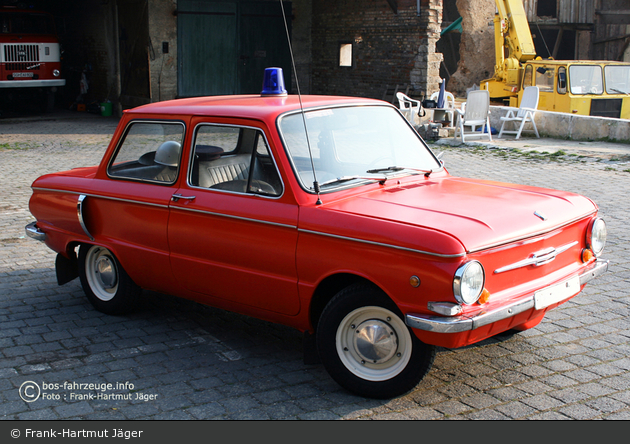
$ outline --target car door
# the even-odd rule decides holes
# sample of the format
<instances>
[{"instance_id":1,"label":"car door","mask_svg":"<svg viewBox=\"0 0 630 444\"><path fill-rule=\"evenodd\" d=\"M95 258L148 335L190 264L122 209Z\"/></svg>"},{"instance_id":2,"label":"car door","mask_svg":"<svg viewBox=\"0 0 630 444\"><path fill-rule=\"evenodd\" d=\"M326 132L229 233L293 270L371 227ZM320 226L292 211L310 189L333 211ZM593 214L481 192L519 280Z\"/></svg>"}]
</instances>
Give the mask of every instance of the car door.
<instances>
[{"instance_id":1,"label":"car door","mask_svg":"<svg viewBox=\"0 0 630 444\"><path fill-rule=\"evenodd\" d=\"M196 126L192 144L189 172L186 182L173 197L168 233L173 271L181 285L194 292L215 298L287 315L297 314L300 307L298 295L295 256L297 240L297 205L285 197L283 184L263 130L255 125L238 125L216 124L200 121Z\"/></svg>"},{"instance_id":2,"label":"car door","mask_svg":"<svg viewBox=\"0 0 630 444\"><path fill-rule=\"evenodd\" d=\"M124 268L138 285L144 288L165 291L173 291L167 234L170 198L177 188L176 184L180 171L181 150L185 134L185 124L181 121L140 119L131 121L127 126L116 149L107 165L106 177L93 181L93 189L79 198L79 214L87 234L97 240L111 246Z\"/></svg>"}]
</instances>

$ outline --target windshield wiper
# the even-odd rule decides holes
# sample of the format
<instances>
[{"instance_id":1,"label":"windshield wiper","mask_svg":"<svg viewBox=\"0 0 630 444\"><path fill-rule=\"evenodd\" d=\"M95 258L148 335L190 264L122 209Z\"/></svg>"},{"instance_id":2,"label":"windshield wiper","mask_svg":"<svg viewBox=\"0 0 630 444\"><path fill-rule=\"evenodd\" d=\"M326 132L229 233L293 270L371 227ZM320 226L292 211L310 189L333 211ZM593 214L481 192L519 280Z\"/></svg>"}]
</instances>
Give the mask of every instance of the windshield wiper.
<instances>
[{"instance_id":1,"label":"windshield wiper","mask_svg":"<svg viewBox=\"0 0 630 444\"><path fill-rule=\"evenodd\" d=\"M365 176L357 175L353 175L351 176L343 176L323 182L323 183L319 184L321 187L332 184L345 182L352 180L374 180L378 181L382 185L388 178L384 176L378 177Z\"/></svg>"},{"instance_id":2,"label":"windshield wiper","mask_svg":"<svg viewBox=\"0 0 630 444\"><path fill-rule=\"evenodd\" d=\"M393 166L389 166L389 167L374 169L367 170L366 173L375 173L393 171L391 172L396 172L404 170L409 170L424 173L427 178L434 170L421 169L409 167Z\"/></svg>"},{"instance_id":3,"label":"windshield wiper","mask_svg":"<svg viewBox=\"0 0 630 444\"><path fill-rule=\"evenodd\" d=\"M623 91L619 89L615 88L609 88L613 91L623 94L630 94L629 92Z\"/></svg>"}]
</instances>

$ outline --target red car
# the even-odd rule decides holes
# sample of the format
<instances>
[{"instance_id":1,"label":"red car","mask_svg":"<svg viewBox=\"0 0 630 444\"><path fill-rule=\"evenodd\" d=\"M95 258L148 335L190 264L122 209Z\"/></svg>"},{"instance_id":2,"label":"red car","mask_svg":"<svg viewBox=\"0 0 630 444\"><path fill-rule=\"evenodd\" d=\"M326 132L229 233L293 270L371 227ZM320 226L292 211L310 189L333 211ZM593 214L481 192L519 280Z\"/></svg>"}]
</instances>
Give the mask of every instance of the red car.
<instances>
[{"instance_id":1,"label":"red car","mask_svg":"<svg viewBox=\"0 0 630 444\"><path fill-rule=\"evenodd\" d=\"M189 98L145 105L125 112L100 165L41 176L34 183L30 209L37 221L25 227L28 234L58 252L56 266L59 285L79 276L86 295L97 310L117 315L133 308L142 289L163 292L295 328L305 333L307 347L312 343L329 374L343 387L360 395L381 398L397 396L414 388L431 367L437 346L455 348L472 344L507 330L534 328L547 312L579 293L587 282L606 271L609 263L600 259L606 240L606 226L592 200L572 193L510 184L453 177L395 107L377 100L343 97L275 95L267 91L262 95Z\"/></svg>"}]
</instances>

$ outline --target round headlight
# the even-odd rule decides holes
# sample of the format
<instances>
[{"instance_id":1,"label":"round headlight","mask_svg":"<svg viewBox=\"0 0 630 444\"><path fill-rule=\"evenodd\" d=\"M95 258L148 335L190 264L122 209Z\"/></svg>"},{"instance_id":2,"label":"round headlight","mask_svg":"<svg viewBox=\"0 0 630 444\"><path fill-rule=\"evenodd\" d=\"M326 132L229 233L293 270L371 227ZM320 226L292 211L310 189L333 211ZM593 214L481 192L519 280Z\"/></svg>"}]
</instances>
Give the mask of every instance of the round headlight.
<instances>
[{"instance_id":1,"label":"round headlight","mask_svg":"<svg viewBox=\"0 0 630 444\"><path fill-rule=\"evenodd\" d=\"M60 71L56 69L54 71L53 69L53 74L55 77L59 77L60 75Z\"/></svg>"},{"instance_id":2,"label":"round headlight","mask_svg":"<svg viewBox=\"0 0 630 444\"><path fill-rule=\"evenodd\" d=\"M606 243L607 233L606 224L602 218L596 218L592 223L589 228L587 232L587 238L586 240L589 247L592 250L596 257L600 256L604 248Z\"/></svg>"},{"instance_id":3,"label":"round headlight","mask_svg":"<svg viewBox=\"0 0 630 444\"><path fill-rule=\"evenodd\" d=\"M478 300L483 290L485 281L485 275L483 267L478 261L470 261L459 267L454 276L453 285L454 296L459 303L468 304L473 304Z\"/></svg>"}]
</instances>

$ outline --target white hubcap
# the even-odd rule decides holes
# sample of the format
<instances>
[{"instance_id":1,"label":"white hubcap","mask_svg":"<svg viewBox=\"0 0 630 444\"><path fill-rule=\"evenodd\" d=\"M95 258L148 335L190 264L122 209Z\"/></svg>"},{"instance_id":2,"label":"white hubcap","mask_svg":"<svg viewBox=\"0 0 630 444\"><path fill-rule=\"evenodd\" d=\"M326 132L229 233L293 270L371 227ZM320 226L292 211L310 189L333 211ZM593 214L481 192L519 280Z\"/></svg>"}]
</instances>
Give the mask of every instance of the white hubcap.
<instances>
[{"instance_id":1,"label":"white hubcap","mask_svg":"<svg viewBox=\"0 0 630 444\"><path fill-rule=\"evenodd\" d=\"M115 296L118 286L118 280L117 269L112 254L107 249L99 247L92 247L89 251L86 258L86 276L91 289L95 296L104 301L109 301Z\"/></svg>"},{"instance_id":2,"label":"white hubcap","mask_svg":"<svg viewBox=\"0 0 630 444\"><path fill-rule=\"evenodd\" d=\"M360 307L348 314L339 325L336 336L336 342L337 352L343 364L354 374L363 379L373 381L384 381L394 377L404 370L410 359L412 348L412 340L408 329L399 317L387 309L376 306Z\"/></svg>"}]
</instances>

